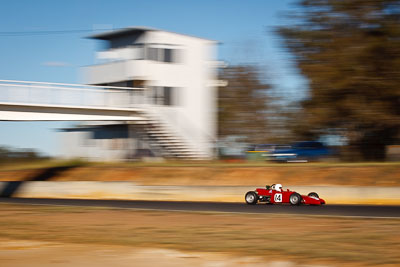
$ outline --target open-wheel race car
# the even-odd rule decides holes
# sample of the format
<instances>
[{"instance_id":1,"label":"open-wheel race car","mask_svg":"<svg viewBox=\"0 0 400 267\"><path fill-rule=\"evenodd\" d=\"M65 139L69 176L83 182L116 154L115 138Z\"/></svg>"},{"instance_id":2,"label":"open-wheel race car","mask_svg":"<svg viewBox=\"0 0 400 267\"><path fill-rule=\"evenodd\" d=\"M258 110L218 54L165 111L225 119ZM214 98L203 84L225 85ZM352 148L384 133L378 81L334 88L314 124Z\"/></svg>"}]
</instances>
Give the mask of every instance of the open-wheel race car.
<instances>
[{"instance_id":1,"label":"open-wheel race car","mask_svg":"<svg viewBox=\"0 0 400 267\"><path fill-rule=\"evenodd\" d=\"M274 184L270 186L267 185L266 188L258 188L254 191L247 192L245 196L245 200L247 204L254 205L258 202L264 202L268 204L276 204L289 203L292 205L308 204L309 205L321 205L325 204L325 200L321 199L317 193L312 192L307 195L301 195L294 191L287 189L286 191L282 189L282 184Z\"/></svg>"}]
</instances>

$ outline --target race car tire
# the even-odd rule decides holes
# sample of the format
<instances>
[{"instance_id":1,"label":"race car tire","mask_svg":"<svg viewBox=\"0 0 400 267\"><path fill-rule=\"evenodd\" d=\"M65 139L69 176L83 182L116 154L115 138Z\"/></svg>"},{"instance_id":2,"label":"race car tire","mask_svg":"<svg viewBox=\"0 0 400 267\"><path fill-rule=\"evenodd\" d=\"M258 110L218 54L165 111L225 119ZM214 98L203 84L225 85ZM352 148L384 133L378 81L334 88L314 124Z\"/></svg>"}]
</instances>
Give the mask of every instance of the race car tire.
<instances>
[{"instance_id":1,"label":"race car tire","mask_svg":"<svg viewBox=\"0 0 400 267\"><path fill-rule=\"evenodd\" d=\"M290 204L293 205L300 205L301 203L301 198L300 194L296 193L294 193L290 195L289 200Z\"/></svg>"},{"instance_id":2,"label":"race car tire","mask_svg":"<svg viewBox=\"0 0 400 267\"><path fill-rule=\"evenodd\" d=\"M319 198L319 195L318 194L314 192L311 192L307 195L310 197L314 197Z\"/></svg>"},{"instance_id":3,"label":"race car tire","mask_svg":"<svg viewBox=\"0 0 400 267\"><path fill-rule=\"evenodd\" d=\"M255 205L257 203L258 199L258 195L254 191L250 191L246 193L245 198L246 203L250 205Z\"/></svg>"}]
</instances>

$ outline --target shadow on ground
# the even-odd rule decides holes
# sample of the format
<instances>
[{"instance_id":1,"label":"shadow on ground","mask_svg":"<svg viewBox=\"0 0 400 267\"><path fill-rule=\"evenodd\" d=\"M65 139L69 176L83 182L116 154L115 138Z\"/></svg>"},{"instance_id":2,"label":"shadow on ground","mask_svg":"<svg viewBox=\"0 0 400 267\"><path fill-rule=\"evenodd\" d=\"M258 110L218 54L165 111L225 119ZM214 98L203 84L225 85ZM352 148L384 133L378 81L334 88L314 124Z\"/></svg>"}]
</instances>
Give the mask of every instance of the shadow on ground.
<instances>
[{"instance_id":1,"label":"shadow on ground","mask_svg":"<svg viewBox=\"0 0 400 267\"><path fill-rule=\"evenodd\" d=\"M38 181L46 181L50 180L54 177L60 175L61 173L74 168L78 167L80 165L71 165L73 166L53 167L45 169L41 172L34 176L29 178L24 181L11 181L6 183L6 184L0 192L0 197L9 198L11 198L15 196L22 187L25 182Z\"/></svg>"}]
</instances>

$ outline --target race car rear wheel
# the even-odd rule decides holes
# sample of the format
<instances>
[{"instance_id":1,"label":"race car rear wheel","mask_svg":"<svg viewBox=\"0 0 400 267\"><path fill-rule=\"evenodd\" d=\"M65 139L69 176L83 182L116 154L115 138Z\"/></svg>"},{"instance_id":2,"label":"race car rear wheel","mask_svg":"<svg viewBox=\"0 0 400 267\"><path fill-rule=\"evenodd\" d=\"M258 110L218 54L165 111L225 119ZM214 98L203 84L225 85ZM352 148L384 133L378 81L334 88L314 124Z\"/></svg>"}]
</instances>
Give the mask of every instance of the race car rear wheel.
<instances>
[{"instance_id":1,"label":"race car rear wheel","mask_svg":"<svg viewBox=\"0 0 400 267\"><path fill-rule=\"evenodd\" d=\"M318 194L314 192L311 192L307 195L310 197L320 198L319 197L319 195Z\"/></svg>"},{"instance_id":2,"label":"race car rear wheel","mask_svg":"<svg viewBox=\"0 0 400 267\"><path fill-rule=\"evenodd\" d=\"M291 205L300 205L301 201L301 197L300 194L296 193L294 193L290 195L289 200Z\"/></svg>"},{"instance_id":3,"label":"race car rear wheel","mask_svg":"<svg viewBox=\"0 0 400 267\"><path fill-rule=\"evenodd\" d=\"M258 195L254 191L250 191L246 193L245 198L246 203L250 205L255 205L257 203L258 199Z\"/></svg>"}]
</instances>

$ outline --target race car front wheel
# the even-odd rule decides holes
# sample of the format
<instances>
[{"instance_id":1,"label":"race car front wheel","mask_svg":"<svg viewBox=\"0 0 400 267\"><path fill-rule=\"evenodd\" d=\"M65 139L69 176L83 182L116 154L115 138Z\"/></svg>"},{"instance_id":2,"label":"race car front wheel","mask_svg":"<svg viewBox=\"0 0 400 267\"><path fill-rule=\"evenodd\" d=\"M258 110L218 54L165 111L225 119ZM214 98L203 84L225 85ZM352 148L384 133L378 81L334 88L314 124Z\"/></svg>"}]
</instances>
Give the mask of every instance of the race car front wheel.
<instances>
[{"instance_id":1,"label":"race car front wheel","mask_svg":"<svg viewBox=\"0 0 400 267\"><path fill-rule=\"evenodd\" d=\"M247 192L245 196L245 200L247 204L254 205L256 204L258 199L258 195L253 191L248 191L250 192Z\"/></svg>"},{"instance_id":2,"label":"race car front wheel","mask_svg":"<svg viewBox=\"0 0 400 267\"><path fill-rule=\"evenodd\" d=\"M300 205L301 201L301 197L300 194L296 193L294 193L290 195L289 200L291 205Z\"/></svg>"}]
</instances>

